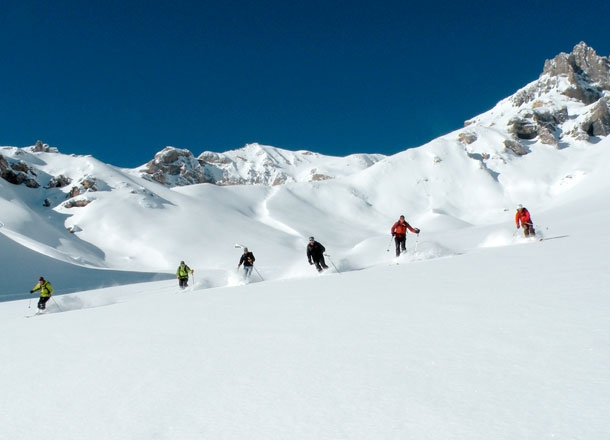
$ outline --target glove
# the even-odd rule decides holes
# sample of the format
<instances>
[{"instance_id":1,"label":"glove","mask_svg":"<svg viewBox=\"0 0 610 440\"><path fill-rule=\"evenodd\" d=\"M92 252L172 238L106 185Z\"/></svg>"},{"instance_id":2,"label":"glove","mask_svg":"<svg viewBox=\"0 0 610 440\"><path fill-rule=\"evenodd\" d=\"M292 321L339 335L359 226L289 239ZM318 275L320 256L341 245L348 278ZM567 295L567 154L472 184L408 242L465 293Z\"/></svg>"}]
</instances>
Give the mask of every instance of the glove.
<instances>
[{"instance_id":1,"label":"glove","mask_svg":"<svg viewBox=\"0 0 610 440\"><path fill-rule=\"evenodd\" d=\"M519 227L521 226L517 225L517 229L521 228Z\"/></svg>"},{"instance_id":2,"label":"glove","mask_svg":"<svg viewBox=\"0 0 610 440\"><path fill-rule=\"evenodd\" d=\"M419 228L415 228L416 234L419 234L420 233L420 229Z\"/></svg>"},{"instance_id":3,"label":"glove","mask_svg":"<svg viewBox=\"0 0 610 440\"><path fill-rule=\"evenodd\" d=\"M311 265L315 264L311 261L309 261L309 264Z\"/></svg>"},{"instance_id":4,"label":"glove","mask_svg":"<svg viewBox=\"0 0 610 440\"><path fill-rule=\"evenodd\" d=\"M31 294L35 291L32 290L31 289L29 293Z\"/></svg>"},{"instance_id":5,"label":"glove","mask_svg":"<svg viewBox=\"0 0 610 440\"><path fill-rule=\"evenodd\" d=\"M395 237L396 233L395 235L395 232L392 232L391 236L392 234L392 237Z\"/></svg>"},{"instance_id":6,"label":"glove","mask_svg":"<svg viewBox=\"0 0 610 440\"><path fill-rule=\"evenodd\" d=\"M189 273L193 274L194 272L194 270L190 270L192 271Z\"/></svg>"}]
</instances>

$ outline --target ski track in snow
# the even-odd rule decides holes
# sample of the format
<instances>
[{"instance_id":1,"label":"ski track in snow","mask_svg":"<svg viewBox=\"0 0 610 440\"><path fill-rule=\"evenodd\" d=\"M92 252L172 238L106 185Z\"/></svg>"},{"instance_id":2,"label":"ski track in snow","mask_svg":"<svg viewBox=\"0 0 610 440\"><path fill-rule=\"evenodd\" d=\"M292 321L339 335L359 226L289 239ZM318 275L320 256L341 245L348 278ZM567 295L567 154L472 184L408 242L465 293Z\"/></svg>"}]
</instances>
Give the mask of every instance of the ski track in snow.
<instances>
[{"instance_id":1,"label":"ski track in snow","mask_svg":"<svg viewBox=\"0 0 610 440\"><path fill-rule=\"evenodd\" d=\"M278 194L279 188L271 188L268 195L263 199L256 209L257 219L258 221L271 227L281 232L297 237L302 238L301 234L291 227L273 217L268 208L268 202Z\"/></svg>"}]
</instances>

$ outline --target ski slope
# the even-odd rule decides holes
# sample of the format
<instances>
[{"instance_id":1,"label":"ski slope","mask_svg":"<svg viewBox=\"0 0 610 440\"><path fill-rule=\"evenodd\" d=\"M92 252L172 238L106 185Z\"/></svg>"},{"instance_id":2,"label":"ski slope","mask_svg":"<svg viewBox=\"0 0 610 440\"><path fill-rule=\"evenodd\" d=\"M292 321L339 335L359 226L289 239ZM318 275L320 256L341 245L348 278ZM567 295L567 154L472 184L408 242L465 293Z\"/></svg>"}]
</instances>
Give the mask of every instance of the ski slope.
<instances>
[{"instance_id":1,"label":"ski slope","mask_svg":"<svg viewBox=\"0 0 610 440\"><path fill-rule=\"evenodd\" d=\"M485 245L473 245L477 230L459 235L460 252L427 259L422 232L421 253L412 252L393 265L391 260L363 270L212 288L199 284L197 270L190 290L179 291L174 280L132 285L57 296L45 315L24 319L33 312L27 300L0 303L0 326L2 358L0 422L6 439L153 439L257 439L286 438L297 439L446 438L493 439L536 438L606 439L610 433L607 421L610 391L609 270L604 243L610 242L606 226L610 217L610 205L601 197L576 206L584 214L566 218L560 209L543 218L550 225L543 242L529 242L513 236L512 229L494 231Z\"/></svg>"}]
</instances>

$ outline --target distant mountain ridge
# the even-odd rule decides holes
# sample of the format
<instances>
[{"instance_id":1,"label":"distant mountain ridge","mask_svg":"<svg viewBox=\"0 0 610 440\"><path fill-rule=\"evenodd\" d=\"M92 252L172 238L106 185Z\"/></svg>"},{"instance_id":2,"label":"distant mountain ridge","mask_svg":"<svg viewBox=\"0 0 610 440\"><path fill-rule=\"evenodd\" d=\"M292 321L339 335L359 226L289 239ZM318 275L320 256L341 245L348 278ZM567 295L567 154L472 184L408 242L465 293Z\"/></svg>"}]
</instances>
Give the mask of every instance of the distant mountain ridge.
<instances>
[{"instance_id":1,"label":"distant mountain ridge","mask_svg":"<svg viewBox=\"0 0 610 440\"><path fill-rule=\"evenodd\" d=\"M255 143L223 153L203 152L196 159L189 150L168 147L156 154L154 159L137 169L144 177L171 187L202 183L210 183L218 185L262 185L273 186L288 183L326 180L354 173L366 168L386 157L380 154L356 154L341 158L327 156L308 151L291 151Z\"/></svg>"}]
</instances>

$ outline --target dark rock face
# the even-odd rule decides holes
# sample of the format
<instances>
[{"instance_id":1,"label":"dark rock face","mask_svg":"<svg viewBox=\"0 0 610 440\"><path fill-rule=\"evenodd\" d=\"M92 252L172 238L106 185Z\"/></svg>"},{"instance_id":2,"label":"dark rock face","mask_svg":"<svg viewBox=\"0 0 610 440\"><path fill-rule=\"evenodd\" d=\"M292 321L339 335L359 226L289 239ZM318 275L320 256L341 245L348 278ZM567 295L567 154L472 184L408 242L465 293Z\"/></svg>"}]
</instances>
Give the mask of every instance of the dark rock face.
<instances>
[{"instance_id":1,"label":"dark rock face","mask_svg":"<svg viewBox=\"0 0 610 440\"><path fill-rule=\"evenodd\" d=\"M47 186L47 188L62 188L70 184L72 180L71 178L67 177L62 174L58 175L60 176L56 176L52 177Z\"/></svg>"},{"instance_id":2,"label":"dark rock face","mask_svg":"<svg viewBox=\"0 0 610 440\"><path fill-rule=\"evenodd\" d=\"M9 162L4 156L0 155L0 176L9 183L17 185L24 184L30 188L37 188L41 186L36 179L36 171L23 161L17 161Z\"/></svg>"}]
</instances>

